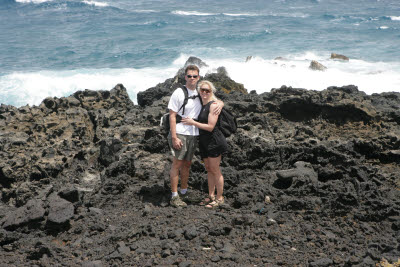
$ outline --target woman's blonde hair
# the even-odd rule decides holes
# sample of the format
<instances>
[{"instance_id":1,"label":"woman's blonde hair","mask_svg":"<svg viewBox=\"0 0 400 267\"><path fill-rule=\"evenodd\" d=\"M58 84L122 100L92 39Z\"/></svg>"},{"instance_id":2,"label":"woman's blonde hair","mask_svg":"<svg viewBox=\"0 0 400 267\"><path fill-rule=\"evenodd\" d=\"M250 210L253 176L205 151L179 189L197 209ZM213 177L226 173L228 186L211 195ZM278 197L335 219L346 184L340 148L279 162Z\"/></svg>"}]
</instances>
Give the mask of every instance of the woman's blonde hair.
<instances>
[{"instance_id":1,"label":"woman's blonde hair","mask_svg":"<svg viewBox=\"0 0 400 267\"><path fill-rule=\"evenodd\" d=\"M207 84L211 90L213 94L213 99L216 100L217 100L217 99L215 95L216 89L212 82L211 82L207 80L201 80L199 83L198 81L198 85L197 89L199 93L200 91L200 89L203 84Z\"/></svg>"}]
</instances>

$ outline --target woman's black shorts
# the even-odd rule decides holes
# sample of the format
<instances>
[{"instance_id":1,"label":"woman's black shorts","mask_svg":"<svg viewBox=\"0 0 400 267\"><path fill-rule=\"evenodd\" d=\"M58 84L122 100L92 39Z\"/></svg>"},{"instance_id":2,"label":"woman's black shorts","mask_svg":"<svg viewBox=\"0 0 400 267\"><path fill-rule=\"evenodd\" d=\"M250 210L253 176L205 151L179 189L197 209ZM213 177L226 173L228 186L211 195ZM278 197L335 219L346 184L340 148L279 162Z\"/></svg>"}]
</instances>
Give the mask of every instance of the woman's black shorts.
<instances>
[{"instance_id":1,"label":"woman's black shorts","mask_svg":"<svg viewBox=\"0 0 400 267\"><path fill-rule=\"evenodd\" d=\"M225 138L222 134L222 133L218 131L219 132L213 132L213 134L208 134L206 135L200 134L199 139L199 146L201 158L207 158L209 157L214 158L219 156L223 154L227 151L227 143Z\"/></svg>"}]
</instances>

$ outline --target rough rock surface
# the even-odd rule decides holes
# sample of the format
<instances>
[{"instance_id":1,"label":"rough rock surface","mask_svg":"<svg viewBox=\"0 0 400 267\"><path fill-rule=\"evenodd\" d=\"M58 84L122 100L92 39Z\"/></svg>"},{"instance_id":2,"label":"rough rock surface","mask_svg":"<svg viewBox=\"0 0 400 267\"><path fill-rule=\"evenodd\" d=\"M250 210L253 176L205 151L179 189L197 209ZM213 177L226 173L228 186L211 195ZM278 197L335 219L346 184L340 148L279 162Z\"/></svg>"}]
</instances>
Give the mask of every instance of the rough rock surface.
<instances>
[{"instance_id":1,"label":"rough rock surface","mask_svg":"<svg viewBox=\"0 0 400 267\"><path fill-rule=\"evenodd\" d=\"M228 139L230 151L221 164L225 182L226 204L213 211L191 203L185 210L169 207L168 174L170 159L165 133L157 125L166 108L170 93L183 81L180 74L138 95L139 106L132 103L124 87L119 85L109 91L79 91L68 97L46 99L38 106L17 107L0 105L0 266L150 266L154 265L205 266L374 266L380 262L393 263L400 261L400 93L366 95L354 86L331 87L320 92L283 86L268 93L256 94L230 79L223 67L204 76L217 84L218 95L237 116L239 131ZM204 195L207 185L204 167L197 154L191 167L190 186L194 195Z\"/></svg>"}]
</instances>

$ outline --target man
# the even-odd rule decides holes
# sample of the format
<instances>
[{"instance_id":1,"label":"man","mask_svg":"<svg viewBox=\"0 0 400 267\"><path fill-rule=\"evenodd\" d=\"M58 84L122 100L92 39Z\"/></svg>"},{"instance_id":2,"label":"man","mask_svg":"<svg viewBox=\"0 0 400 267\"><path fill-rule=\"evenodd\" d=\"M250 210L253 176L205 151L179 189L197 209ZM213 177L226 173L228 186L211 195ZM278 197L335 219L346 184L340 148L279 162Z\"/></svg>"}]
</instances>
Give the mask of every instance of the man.
<instances>
[{"instance_id":1,"label":"man","mask_svg":"<svg viewBox=\"0 0 400 267\"><path fill-rule=\"evenodd\" d=\"M179 88L175 90L170 99L168 106L170 117L170 132L168 136L169 145L173 156L173 162L170 171L170 178L172 195L170 204L175 207L184 207L188 204L181 200L178 194L178 190L179 174L181 178L181 194L187 194L189 173L192 159L197 146L197 138L199 134L198 128L194 126L176 122L177 115L184 117L188 117L197 119L202 107L202 105L196 89L196 85L200 78L198 66L190 65L185 68L185 76L186 84L184 89L188 91L188 101L183 110L181 108L183 104L185 96L183 90ZM223 104L219 100L217 103L218 107L216 113L220 114Z\"/></svg>"}]
</instances>

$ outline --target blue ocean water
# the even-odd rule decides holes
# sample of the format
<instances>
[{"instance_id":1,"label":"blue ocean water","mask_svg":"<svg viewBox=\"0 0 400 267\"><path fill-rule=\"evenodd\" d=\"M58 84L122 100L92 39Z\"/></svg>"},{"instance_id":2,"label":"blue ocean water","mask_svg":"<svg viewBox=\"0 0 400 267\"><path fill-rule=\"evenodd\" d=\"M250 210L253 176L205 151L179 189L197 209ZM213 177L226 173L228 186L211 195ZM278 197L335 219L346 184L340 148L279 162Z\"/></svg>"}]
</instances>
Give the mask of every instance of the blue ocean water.
<instances>
[{"instance_id":1,"label":"blue ocean water","mask_svg":"<svg viewBox=\"0 0 400 267\"><path fill-rule=\"evenodd\" d=\"M77 90L90 89L110 89L118 83L123 83L133 101L136 102L136 94L173 76L189 56L198 56L210 66L201 70L202 75L222 65L226 67L231 78L244 84L247 89L261 93L283 85L318 90L322 90L329 86L356 85L368 94L400 90L400 1L396 0L263 0L221 1L201 0L190 2L171 0L0 0L0 103L20 106L28 104L37 105L47 96L68 96ZM311 60L317 60L328 68L325 72L311 71L308 67ZM350 61L346 62L330 59L331 52L349 56ZM285 60L274 60L280 56ZM247 56L253 57L246 63Z\"/></svg>"}]
</instances>

